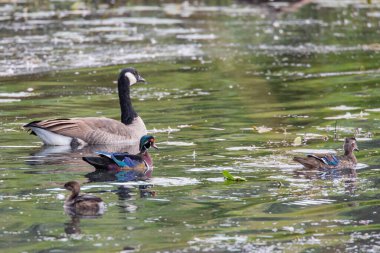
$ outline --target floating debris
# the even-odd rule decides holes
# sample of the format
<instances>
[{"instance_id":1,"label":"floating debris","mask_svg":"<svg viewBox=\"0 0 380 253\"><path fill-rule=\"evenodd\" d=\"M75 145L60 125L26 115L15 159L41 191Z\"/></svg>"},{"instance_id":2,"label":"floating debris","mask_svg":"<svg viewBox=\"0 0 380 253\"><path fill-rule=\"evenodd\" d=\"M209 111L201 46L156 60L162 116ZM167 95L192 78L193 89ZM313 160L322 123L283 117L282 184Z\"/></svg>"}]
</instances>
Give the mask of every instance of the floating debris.
<instances>
[{"instance_id":1,"label":"floating debris","mask_svg":"<svg viewBox=\"0 0 380 253\"><path fill-rule=\"evenodd\" d=\"M297 153L315 154L321 154L330 153L335 154L336 152L335 150L327 149L294 149L296 150L292 150L292 152Z\"/></svg>"},{"instance_id":2,"label":"floating debris","mask_svg":"<svg viewBox=\"0 0 380 253\"><path fill-rule=\"evenodd\" d=\"M365 111L372 112L380 112L380 108L374 108L370 109L365 109Z\"/></svg>"},{"instance_id":3,"label":"floating debris","mask_svg":"<svg viewBox=\"0 0 380 253\"><path fill-rule=\"evenodd\" d=\"M168 141L164 142L160 142L160 146L162 144L170 146L192 146L196 145L192 142L188 142L172 141Z\"/></svg>"},{"instance_id":4,"label":"floating debris","mask_svg":"<svg viewBox=\"0 0 380 253\"><path fill-rule=\"evenodd\" d=\"M327 117L323 118L328 120L345 119L354 119L356 118L365 119L364 116L368 116L369 114L370 113L362 112L356 114L352 114L349 112L345 113L347 114L342 115Z\"/></svg>"},{"instance_id":5,"label":"floating debris","mask_svg":"<svg viewBox=\"0 0 380 253\"><path fill-rule=\"evenodd\" d=\"M283 204L287 205L291 205L306 206L315 205L330 204L336 201L337 200L323 199L305 199L307 200L302 200L286 203Z\"/></svg>"},{"instance_id":6,"label":"floating debris","mask_svg":"<svg viewBox=\"0 0 380 253\"><path fill-rule=\"evenodd\" d=\"M199 40L214 40L218 37L216 35L212 34L188 34L186 35L177 35L176 38L181 39L190 40L188 41Z\"/></svg>"},{"instance_id":7,"label":"floating debris","mask_svg":"<svg viewBox=\"0 0 380 253\"><path fill-rule=\"evenodd\" d=\"M360 109L360 107L357 107L342 105L334 107L329 107L330 110L340 111L344 111L355 110Z\"/></svg>"},{"instance_id":8,"label":"floating debris","mask_svg":"<svg viewBox=\"0 0 380 253\"><path fill-rule=\"evenodd\" d=\"M298 136L298 137L295 138L293 142L293 146L298 146L302 145L302 138Z\"/></svg>"},{"instance_id":9,"label":"floating debris","mask_svg":"<svg viewBox=\"0 0 380 253\"><path fill-rule=\"evenodd\" d=\"M148 133L169 133L181 131L179 130L181 129L175 128L167 127L169 128L156 129L156 128L148 130Z\"/></svg>"},{"instance_id":10,"label":"floating debris","mask_svg":"<svg viewBox=\"0 0 380 253\"><path fill-rule=\"evenodd\" d=\"M242 150L249 151L254 151L260 149L265 149L262 147L257 147L253 145L254 146L246 146L234 147L230 147L226 148L226 150L233 151L244 151Z\"/></svg>"},{"instance_id":11,"label":"floating debris","mask_svg":"<svg viewBox=\"0 0 380 253\"><path fill-rule=\"evenodd\" d=\"M264 133L272 131L273 129L269 127L263 126L257 126L259 127L254 126L252 127L254 131L256 131L261 134L262 133Z\"/></svg>"},{"instance_id":12,"label":"floating debris","mask_svg":"<svg viewBox=\"0 0 380 253\"><path fill-rule=\"evenodd\" d=\"M229 172L226 170L225 169L222 173L224 177L225 180L228 181L237 181L235 182L243 181L247 181L247 179L243 177L235 176L231 175L230 172Z\"/></svg>"},{"instance_id":13,"label":"floating debris","mask_svg":"<svg viewBox=\"0 0 380 253\"><path fill-rule=\"evenodd\" d=\"M154 177L147 181L142 181L122 182L113 182L109 184L117 185L134 186L147 185L151 185L167 187L178 186L195 185L200 183L200 181L194 178L180 177L168 177L164 178Z\"/></svg>"}]
</instances>

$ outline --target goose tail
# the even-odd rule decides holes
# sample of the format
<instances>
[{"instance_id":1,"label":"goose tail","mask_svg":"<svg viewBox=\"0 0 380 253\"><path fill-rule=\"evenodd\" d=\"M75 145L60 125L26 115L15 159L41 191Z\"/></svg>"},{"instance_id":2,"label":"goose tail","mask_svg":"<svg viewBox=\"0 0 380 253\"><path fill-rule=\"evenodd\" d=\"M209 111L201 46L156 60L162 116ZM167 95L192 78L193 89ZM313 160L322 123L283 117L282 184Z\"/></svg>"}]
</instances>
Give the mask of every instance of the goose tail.
<instances>
[{"instance_id":1,"label":"goose tail","mask_svg":"<svg viewBox=\"0 0 380 253\"><path fill-rule=\"evenodd\" d=\"M38 135L34 132L36 131L33 131L33 128L39 127L38 124L39 123L42 121L34 121L32 122L31 122L27 124L23 125L23 128L25 128L29 134L33 135L37 135L36 136Z\"/></svg>"},{"instance_id":2,"label":"goose tail","mask_svg":"<svg viewBox=\"0 0 380 253\"><path fill-rule=\"evenodd\" d=\"M83 146L87 144L86 142L79 138L66 133L63 130L74 127L70 124L66 123L71 119L56 119L54 120L34 121L27 124L23 126L30 134L38 136L42 140L45 145L64 146L70 146L74 147Z\"/></svg>"}]
</instances>

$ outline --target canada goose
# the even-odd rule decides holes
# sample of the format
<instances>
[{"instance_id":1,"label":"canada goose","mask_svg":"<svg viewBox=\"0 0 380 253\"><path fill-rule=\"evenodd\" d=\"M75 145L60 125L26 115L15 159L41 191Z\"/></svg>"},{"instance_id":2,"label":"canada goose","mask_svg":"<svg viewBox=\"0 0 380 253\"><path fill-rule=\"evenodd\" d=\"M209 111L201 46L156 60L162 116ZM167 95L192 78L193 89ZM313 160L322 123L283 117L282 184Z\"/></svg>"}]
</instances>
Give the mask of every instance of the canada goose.
<instances>
[{"instance_id":1,"label":"canada goose","mask_svg":"<svg viewBox=\"0 0 380 253\"><path fill-rule=\"evenodd\" d=\"M116 144L138 142L141 136L147 133L145 125L143 121L133 109L130 96L130 86L138 82L146 82L134 68L126 68L121 71L118 80L118 90L121 113L121 122L113 119L98 117L72 118L64 119L55 119L38 121L34 121L25 125L24 128L29 129L31 133L41 138L45 145L67 145L76 146L90 144L90 145L101 144Z\"/></svg>"},{"instance_id":2,"label":"canada goose","mask_svg":"<svg viewBox=\"0 0 380 253\"><path fill-rule=\"evenodd\" d=\"M92 216L99 215L103 214L104 210L104 203L101 198L91 195L85 194L83 195L79 195L80 191L80 186L78 182L74 181L69 182L65 183L64 188L67 190L71 191L71 195L65 200L64 206L65 212L71 215L77 215Z\"/></svg>"},{"instance_id":3,"label":"canada goose","mask_svg":"<svg viewBox=\"0 0 380 253\"><path fill-rule=\"evenodd\" d=\"M308 169L335 169L352 168L356 166L357 162L356 156L353 151L359 151L355 138L345 138L344 149L344 155L336 156L332 154L311 154L306 157L294 157L293 160L301 164Z\"/></svg>"},{"instance_id":4,"label":"canada goose","mask_svg":"<svg viewBox=\"0 0 380 253\"><path fill-rule=\"evenodd\" d=\"M140 139L139 150L140 150L138 154L134 155L127 153L112 153L100 151L95 153L101 155L98 157L83 157L83 160L93 166L98 170L104 170L110 173L116 177L115 179L119 181L124 181L143 180L151 177L153 170L153 162L147 150L151 147L158 148L155 144L155 138L150 135L145 135Z\"/></svg>"}]
</instances>

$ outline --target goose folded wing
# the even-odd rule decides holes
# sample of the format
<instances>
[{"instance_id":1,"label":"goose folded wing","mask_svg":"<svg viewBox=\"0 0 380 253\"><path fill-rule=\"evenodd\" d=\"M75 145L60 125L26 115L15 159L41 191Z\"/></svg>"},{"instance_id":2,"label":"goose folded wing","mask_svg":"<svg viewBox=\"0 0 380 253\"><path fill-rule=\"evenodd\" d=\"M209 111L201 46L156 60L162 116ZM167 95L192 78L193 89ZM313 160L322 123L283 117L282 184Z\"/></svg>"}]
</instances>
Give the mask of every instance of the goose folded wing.
<instances>
[{"instance_id":1,"label":"goose folded wing","mask_svg":"<svg viewBox=\"0 0 380 253\"><path fill-rule=\"evenodd\" d=\"M70 133L74 132L78 132L80 129L76 122L71 119L51 119L53 120L34 121L24 126L26 128L30 128L34 127L43 129L54 133L71 137ZM34 134L33 130L32 133Z\"/></svg>"},{"instance_id":2,"label":"goose folded wing","mask_svg":"<svg viewBox=\"0 0 380 253\"><path fill-rule=\"evenodd\" d=\"M104 135L120 136L127 137L129 136L124 124L118 121L111 119L105 118L88 117L84 118L57 119L39 121L35 121L23 126L27 128L34 127L44 129L57 134L76 138L81 139L87 142L91 142L91 138L100 138Z\"/></svg>"}]
</instances>

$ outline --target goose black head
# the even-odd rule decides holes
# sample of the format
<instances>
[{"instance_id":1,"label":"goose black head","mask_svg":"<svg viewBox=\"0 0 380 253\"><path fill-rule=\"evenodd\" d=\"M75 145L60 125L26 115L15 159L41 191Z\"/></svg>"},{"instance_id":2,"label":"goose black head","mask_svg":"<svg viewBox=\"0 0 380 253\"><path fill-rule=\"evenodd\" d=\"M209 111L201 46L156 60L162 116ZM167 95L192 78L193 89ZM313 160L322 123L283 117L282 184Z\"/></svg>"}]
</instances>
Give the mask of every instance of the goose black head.
<instances>
[{"instance_id":1,"label":"goose black head","mask_svg":"<svg viewBox=\"0 0 380 253\"><path fill-rule=\"evenodd\" d=\"M146 83L145 79L142 77L140 75L136 69L132 68L124 68L120 73L119 78L119 82L122 81L127 80L130 86L131 86L136 83L141 82Z\"/></svg>"},{"instance_id":2,"label":"goose black head","mask_svg":"<svg viewBox=\"0 0 380 253\"><path fill-rule=\"evenodd\" d=\"M359 151L359 149L357 145L357 142L355 138L345 138L344 149L345 153L355 151Z\"/></svg>"},{"instance_id":3,"label":"goose black head","mask_svg":"<svg viewBox=\"0 0 380 253\"><path fill-rule=\"evenodd\" d=\"M158 149L158 148L155 144L155 138L151 135L145 135L141 137L139 147L140 152L143 153L149 149L151 147Z\"/></svg>"}]
</instances>

